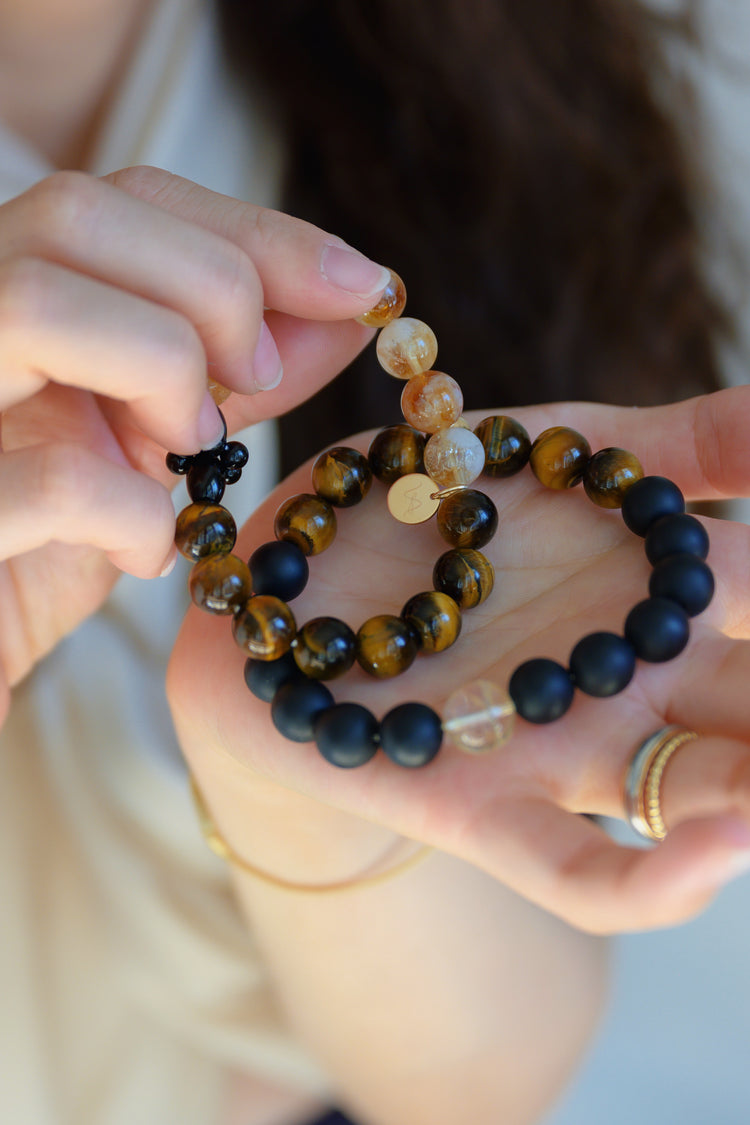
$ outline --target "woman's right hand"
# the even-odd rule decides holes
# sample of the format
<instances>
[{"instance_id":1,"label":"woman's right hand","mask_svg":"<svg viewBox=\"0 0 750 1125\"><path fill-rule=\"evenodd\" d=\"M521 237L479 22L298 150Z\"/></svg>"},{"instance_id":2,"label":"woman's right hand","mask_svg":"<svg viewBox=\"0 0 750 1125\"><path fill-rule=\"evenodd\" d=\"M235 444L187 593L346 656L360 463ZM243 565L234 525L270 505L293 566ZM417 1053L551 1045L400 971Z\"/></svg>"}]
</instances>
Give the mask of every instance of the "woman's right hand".
<instances>
[{"instance_id":1,"label":"woman's right hand","mask_svg":"<svg viewBox=\"0 0 750 1125\"><path fill-rule=\"evenodd\" d=\"M0 401L2 445L0 460L0 719L8 708L9 690L58 640L101 604L121 570L144 578L158 575L172 562L174 519L163 452L192 453L219 440L222 422L206 389L207 375L237 392L226 411L230 429L277 415L307 398L351 360L371 334L352 319L373 306L386 282L385 272L338 239L302 221L216 194L158 169L133 167L100 180L78 173L57 173L0 207Z\"/></svg>"}]
</instances>

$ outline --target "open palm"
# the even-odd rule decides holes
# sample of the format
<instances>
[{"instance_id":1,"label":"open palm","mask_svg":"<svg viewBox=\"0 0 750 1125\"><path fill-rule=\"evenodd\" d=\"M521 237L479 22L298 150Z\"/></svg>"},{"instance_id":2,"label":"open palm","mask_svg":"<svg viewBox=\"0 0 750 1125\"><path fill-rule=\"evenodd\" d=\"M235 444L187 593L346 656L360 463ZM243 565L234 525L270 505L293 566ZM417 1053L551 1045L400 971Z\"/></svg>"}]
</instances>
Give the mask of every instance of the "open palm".
<instances>
[{"instance_id":1,"label":"open palm","mask_svg":"<svg viewBox=\"0 0 750 1125\"><path fill-rule=\"evenodd\" d=\"M678 658L664 665L639 664L635 678L622 694L605 700L577 694L569 713L543 728L518 720L513 738L496 753L476 759L446 745L424 770L403 771L380 754L360 770L339 771L320 758L314 746L286 742L271 724L269 707L249 694L242 680L243 655L234 644L226 622L191 609L175 650L170 673L171 702L187 756L200 773L209 758L228 754L256 775L472 861L527 897L578 925L598 931L668 924L700 908L739 848L750 845L750 712L745 699L750 665L749 531L744 525L708 520L717 593L709 609L691 622L691 644ZM480 482L500 510L499 532L484 550L496 568L495 590L485 603L464 613L462 633L454 646L438 656L420 657L404 676L391 681L372 681L357 669L331 684L336 701L358 700L380 717L397 703L418 699L439 709L455 687L481 677L505 686L516 665L533 656L546 656L565 664L575 643L590 631L621 631L627 611L646 596L650 569L640 540L626 529L619 514L593 506L581 489L562 493L545 490L527 470L512 479ZM575 403L513 411L533 436L552 424L571 425L586 435L593 449L616 444L639 456L646 471L674 478L690 499L742 494L750 483L750 460L742 438L750 417L750 389L740 389L644 412ZM445 546L433 524L405 528L387 513L384 487L376 482L362 505L339 513L337 541L325 553L311 559L311 582L293 606L298 624L322 613L340 617L355 628L374 613L397 613L412 594L431 588L432 565ZM669 722L696 729L702 737L682 749L664 780L664 810L671 832L665 843L649 851L619 847L584 813L623 817L622 782L628 760L643 738ZM273 511L285 497L310 489L308 467L288 478L245 526L235 552L244 558L272 535ZM347 442L366 451L370 434Z\"/></svg>"}]
</instances>

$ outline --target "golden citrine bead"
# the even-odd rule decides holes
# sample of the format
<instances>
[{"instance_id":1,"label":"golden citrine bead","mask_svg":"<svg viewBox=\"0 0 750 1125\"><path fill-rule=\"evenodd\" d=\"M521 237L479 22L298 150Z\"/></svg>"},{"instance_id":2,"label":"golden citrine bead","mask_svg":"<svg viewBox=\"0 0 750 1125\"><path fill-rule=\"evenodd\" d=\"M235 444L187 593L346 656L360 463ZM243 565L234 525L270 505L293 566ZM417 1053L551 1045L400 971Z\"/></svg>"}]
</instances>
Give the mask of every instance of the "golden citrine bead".
<instances>
[{"instance_id":1,"label":"golden citrine bead","mask_svg":"<svg viewBox=\"0 0 750 1125\"><path fill-rule=\"evenodd\" d=\"M231 390L222 384L208 377L207 382L207 388L213 400L217 406L221 406L231 395Z\"/></svg>"},{"instance_id":2,"label":"golden citrine bead","mask_svg":"<svg viewBox=\"0 0 750 1125\"><path fill-rule=\"evenodd\" d=\"M406 304L407 296L404 283L396 272L391 270L391 277L377 305L361 316L356 318L357 322L374 327L382 327L401 316Z\"/></svg>"},{"instance_id":3,"label":"golden citrine bead","mask_svg":"<svg viewBox=\"0 0 750 1125\"><path fill-rule=\"evenodd\" d=\"M463 396L459 384L450 376L442 372L431 370L410 377L401 394L401 409L407 423L422 432L433 433L451 426L461 415L463 407Z\"/></svg>"},{"instance_id":4,"label":"golden citrine bead","mask_svg":"<svg viewBox=\"0 0 750 1125\"><path fill-rule=\"evenodd\" d=\"M619 448L610 447L599 451L590 458L583 477L583 483L587 496L599 506L606 508L621 508L626 491L644 475L643 467L634 454Z\"/></svg>"},{"instance_id":5,"label":"golden citrine bead","mask_svg":"<svg viewBox=\"0 0 750 1125\"><path fill-rule=\"evenodd\" d=\"M508 693L489 681L477 680L460 687L449 697L443 709L442 721L443 731L448 740L457 748L466 753L483 754L497 749L509 739L513 731L516 709Z\"/></svg>"},{"instance_id":6,"label":"golden citrine bead","mask_svg":"<svg viewBox=\"0 0 750 1125\"><path fill-rule=\"evenodd\" d=\"M427 324L414 318L401 317L393 321L382 329L377 339L376 352L379 361L384 370L398 378L408 379L433 367L437 354L437 339Z\"/></svg>"},{"instance_id":7,"label":"golden citrine bead","mask_svg":"<svg viewBox=\"0 0 750 1125\"><path fill-rule=\"evenodd\" d=\"M540 483L551 489L560 490L573 487L581 481L591 454L591 448L585 437L573 429L566 427L552 427L542 432L532 444L530 455L530 467Z\"/></svg>"}]
</instances>

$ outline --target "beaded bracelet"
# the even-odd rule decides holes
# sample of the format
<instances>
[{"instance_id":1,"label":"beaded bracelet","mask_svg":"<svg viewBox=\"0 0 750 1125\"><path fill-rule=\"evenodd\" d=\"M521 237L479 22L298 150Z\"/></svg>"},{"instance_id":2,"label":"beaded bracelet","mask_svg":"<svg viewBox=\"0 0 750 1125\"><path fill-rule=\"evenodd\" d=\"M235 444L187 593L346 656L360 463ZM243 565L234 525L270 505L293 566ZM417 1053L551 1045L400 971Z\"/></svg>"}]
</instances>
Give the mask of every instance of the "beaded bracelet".
<instances>
[{"instance_id":1,"label":"beaded bracelet","mask_svg":"<svg viewBox=\"0 0 750 1125\"><path fill-rule=\"evenodd\" d=\"M602 698L623 691L634 675L637 657L647 662L669 661L683 650L689 638L689 619L709 605L715 585L706 561L709 545L704 525L685 512L684 497L675 484L660 476L645 477L638 459L622 449L608 448L593 454L586 438L566 426L547 429L532 442L520 423L503 415L484 419L473 432L461 421L462 397L454 379L430 369L438 351L433 332L423 322L399 316L406 302L403 284L395 274L379 305L361 320L384 328L376 344L380 362L390 373L407 380L401 403L409 425L389 426L375 437L367 456L341 446L320 455L313 468L314 493L293 497L278 509L273 527L278 540L259 547L247 565L231 554L237 531L230 513L219 505L226 484L238 480L248 455L241 443L225 441L191 458L167 457L172 472L187 473L192 504L177 516L177 549L197 564L190 579L191 595L204 610L232 615L235 641L250 655L245 668L246 684L255 695L271 703L273 725L292 741L315 741L326 760L345 769L367 763L381 747L390 759L405 767L423 766L433 759L445 736L460 750L479 754L503 744L511 734L516 713L534 724L559 719L572 704L575 689ZM482 602L492 588L495 571L477 547L488 542L497 527L497 511L488 496L468 487L482 471L497 478L516 474L527 462L542 485L560 491L582 482L589 499L603 508L621 508L626 527L645 539L646 555L653 566L648 597L629 612L622 635L602 631L587 635L573 648L567 667L545 657L525 661L512 674L506 691L483 679L464 686L449 697L441 715L422 703L401 703L380 720L358 703L336 703L322 680L343 673L357 659L367 672L380 677L399 673L411 664L419 648L436 653L453 644L460 630L460 609ZM308 576L306 556L326 549L336 532L334 505L347 507L366 496L373 474L390 486L389 509L403 523L421 522L437 512L440 531L455 546L438 560L433 571L434 591L411 598L398 617L383 615L366 622L355 638L348 626L334 618L318 618L298 631L287 602L303 590ZM395 655L372 658L372 650Z\"/></svg>"}]
</instances>

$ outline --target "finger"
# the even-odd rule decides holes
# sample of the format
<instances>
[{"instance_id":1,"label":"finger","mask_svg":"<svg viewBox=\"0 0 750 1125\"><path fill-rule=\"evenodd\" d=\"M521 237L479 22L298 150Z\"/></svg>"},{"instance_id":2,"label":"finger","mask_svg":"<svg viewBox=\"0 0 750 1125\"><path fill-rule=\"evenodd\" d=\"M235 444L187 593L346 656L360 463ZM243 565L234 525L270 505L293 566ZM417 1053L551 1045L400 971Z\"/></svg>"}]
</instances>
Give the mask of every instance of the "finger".
<instances>
[{"instance_id":1,"label":"finger","mask_svg":"<svg viewBox=\"0 0 750 1125\"><path fill-rule=\"evenodd\" d=\"M253 356L260 337L263 303L262 287L252 261L234 245L199 227L177 218L99 180L79 173L62 173L47 178L0 210L0 224L6 256L43 258L88 275L177 311L196 328L210 361L221 372L221 381L242 390L254 390Z\"/></svg>"},{"instance_id":2,"label":"finger","mask_svg":"<svg viewBox=\"0 0 750 1125\"><path fill-rule=\"evenodd\" d=\"M746 741L711 735L701 735L696 739L683 743L668 762L662 778L660 790L660 807L666 827L671 832L681 823L703 816L734 814L742 816L750 826L750 746Z\"/></svg>"},{"instance_id":3,"label":"finger","mask_svg":"<svg viewBox=\"0 0 750 1125\"><path fill-rule=\"evenodd\" d=\"M358 324L353 320L338 322L302 321L286 314L268 311L266 320L277 342L285 375L280 385L261 396L233 396L222 408L231 429L285 413L306 400L329 382L332 376L346 368L371 338L372 330Z\"/></svg>"},{"instance_id":4,"label":"finger","mask_svg":"<svg viewBox=\"0 0 750 1125\"><path fill-rule=\"evenodd\" d=\"M665 406L637 409L582 403L569 403L512 411L525 425L528 419L532 438L550 425L570 425L584 434L594 450L610 446L626 448L638 456L647 475L663 475L675 481L690 500L707 500L750 495L750 447L746 439L750 420L750 386L731 388Z\"/></svg>"},{"instance_id":5,"label":"finger","mask_svg":"<svg viewBox=\"0 0 750 1125\"><path fill-rule=\"evenodd\" d=\"M114 464L79 445L56 443L37 447L30 447L5 454L0 462L0 559L10 559L54 541L95 547L105 551L112 562L121 569L138 577L148 578L160 575L173 557L174 512L169 493L158 483L131 469Z\"/></svg>"},{"instance_id":6,"label":"finger","mask_svg":"<svg viewBox=\"0 0 750 1125\"><path fill-rule=\"evenodd\" d=\"M680 676L673 683L665 711L667 722L676 722L703 732L750 739L750 708L748 704L748 686L750 682L750 641L729 638L717 633L707 633L685 651Z\"/></svg>"},{"instance_id":7,"label":"finger","mask_svg":"<svg viewBox=\"0 0 750 1125\"><path fill-rule=\"evenodd\" d=\"M750 825L733 818L706 818L681 825L659 846L647 849L629 848L615 843L593 822L560 809L543 799L526 797L514 801L506 799L487 805L473 825L471 860L518 892L577 927L598 933L621 932L679 924L705 907L716 891L750 863Z\"/></svg>"},{"instance_id":8,"label":"finger","mask_svg":"<svg viewBox=\"0 0 750 1125\"><path fill-rule=\"evenodd\" d=\"M177 313L136 296L42 260L20 259L0 263L0 365L4 374L0 387L0 409L4 410L37 392L47 381L83 388L129 403L136 422L157 442L181 452L192 452L219 439L222 430L220 418L205 388L205 355L199 338L191 324Z\"/></svg>"},{"instance_id":9,"label":"finger","mask_svg":"<svg viewBox=\"0 0 750 1125\"><path fill-rule=\"evenodd\" d=\"M189 181L154 168L134 167L117 172L105 179L131 195L165 210L175 217L209 231L239 248L251 259L261 278L266 306L301 317L319 319L345 319L367 311L375 302L390 278L390 271L374 263L338 238L310 224L279 212L240 202L207 190Z\"/></svg>"}]
</instances>

